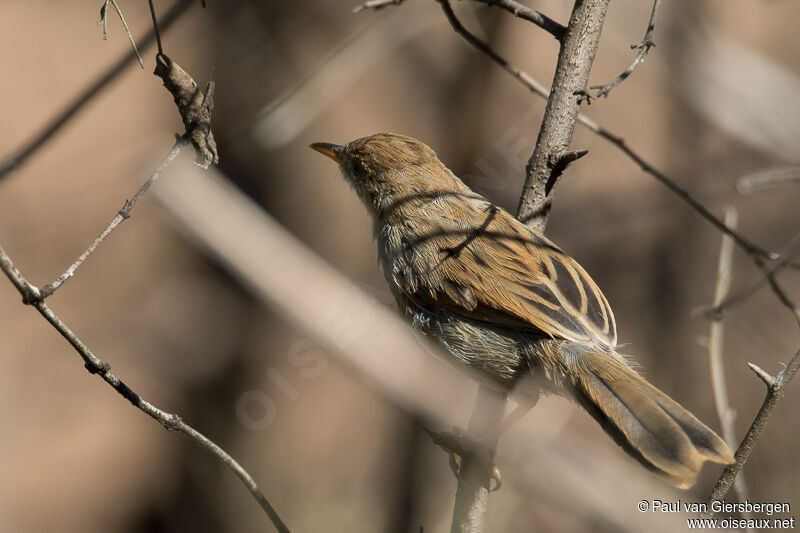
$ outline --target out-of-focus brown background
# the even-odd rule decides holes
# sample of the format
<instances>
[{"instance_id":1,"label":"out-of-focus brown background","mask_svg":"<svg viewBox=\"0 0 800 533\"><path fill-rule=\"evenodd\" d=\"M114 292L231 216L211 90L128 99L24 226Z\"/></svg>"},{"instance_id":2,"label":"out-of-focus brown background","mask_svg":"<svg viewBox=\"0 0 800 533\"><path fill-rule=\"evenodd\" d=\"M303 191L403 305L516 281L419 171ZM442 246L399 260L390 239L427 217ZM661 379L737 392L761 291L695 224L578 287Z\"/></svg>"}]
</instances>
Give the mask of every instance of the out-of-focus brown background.
<instances>
[{"instance_id":1,"label":"out-of-focus brown background","mask_svg":"<svg viewBox=\"0 0 800 533\"><path fill-rule=\"evenodd\" d=\"M129 219L49 302L62 318L139 393L163 408L174 411L229 450L249 469L293 531L448 531L455 485L444 454L430 443L417 422L392 404L375 388L278 315L259 305L231 275L193 247L152 199L146 196ZM544 104L452 32L435 1L415 0L378 12L350 13L357 1L323 0L300 2L210 0L205 11L197 3L164 36L165 51L204 84L211 75L216 82L214 124L222 171L312 249L374 296L389 304L364 211L329 161L306 149L311 141L341 142L386 129L412 135L430 144L453 170L496 203L515 210L526 160L535 141ZM168 433L86 372L74 351L0 279L0 531L117 532L240 531L270 530L264 515L230 472L183 437ZM782 186L742 196L734 186L742 175L800 162L800 42L796 30L800 5L787 1L739 3L682 1L664 3L655 34L657 46L630 79L583 111L616 133L719 215L726 204L738 207L741 231L768 249L778 249L800 229L800 186ZM586 266L614 306L624 351L635 355L645 375L714 428L719 428L712 402L706 349L709 322L690 313L712 299L720 233L601 139L578 126L573 145L591 152L563 177L548 228L549 236ZM170 97L153 75L154 48L144 49L145 71L132 66L22 168L0 183L0 243L32 283L50 282L85 248L166 154L181 124ZM638 500L676 496L663 482L644 472L648 491L603 512L587 509L582 494L613 494L627 483L628 460L589 417L561 399L546 399L520 423L539 436L530 448L499 449L498 464L505 475L505 488L492 495L492 531L583 531L657 528L666 518L636 511ZM119 20L111 15L107 43L95 23L101 1L3 3L0 7L0 65L4 74L0 102L0 156L10 155L130 47ZM738 436L743 435L763 398L763 386L744 365L750 360L775 374L797 349L797 325L766 289L726 315L725 359ZM792 385L745 470L753 501L800 503L800 483L796 474L798 384ZM549 34L504 13L468 2L455 3L466 24L546 85L551 79L558 48ZM645 29L651 5L627 0L612 2L591 81L604 84L629 64ZM151 26L144 3L120 3L134 36L142 37ZM721 469L709 465L684 501L704 499ZM563 23L569 17L569 2L546 0L527 3ZM757 275L750 261L737 250L734 285L739 288ZM800 294L797 272L781 275L790 294ZM564 466L554 468L552 449L565 452Z\"/></svg>"}]
</instances>

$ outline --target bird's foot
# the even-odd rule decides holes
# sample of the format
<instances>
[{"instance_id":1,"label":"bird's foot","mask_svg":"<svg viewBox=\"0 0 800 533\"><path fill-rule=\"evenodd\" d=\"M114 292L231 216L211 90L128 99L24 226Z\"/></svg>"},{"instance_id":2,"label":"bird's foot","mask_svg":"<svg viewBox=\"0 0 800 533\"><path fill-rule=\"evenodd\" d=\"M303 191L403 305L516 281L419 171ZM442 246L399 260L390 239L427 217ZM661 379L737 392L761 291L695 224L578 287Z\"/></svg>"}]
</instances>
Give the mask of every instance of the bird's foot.
<instances>
[{"instance_id":1,"label":"bird's foot","mask_svg":"<svg viewBox=\"0 0 800 533\"><path fill-rule=\"evenodd\" d=\"M492 445L484 439L477 438L461 428L455 426L452 431L437 432L424 428L434 443L442 448L449 456L449 465L457 479L461 479L462 467L465 457L474 457L488 474L490 491L495 491L500 489L502 485L502 475L493 461Z\"/></svg>"}]
</instances>

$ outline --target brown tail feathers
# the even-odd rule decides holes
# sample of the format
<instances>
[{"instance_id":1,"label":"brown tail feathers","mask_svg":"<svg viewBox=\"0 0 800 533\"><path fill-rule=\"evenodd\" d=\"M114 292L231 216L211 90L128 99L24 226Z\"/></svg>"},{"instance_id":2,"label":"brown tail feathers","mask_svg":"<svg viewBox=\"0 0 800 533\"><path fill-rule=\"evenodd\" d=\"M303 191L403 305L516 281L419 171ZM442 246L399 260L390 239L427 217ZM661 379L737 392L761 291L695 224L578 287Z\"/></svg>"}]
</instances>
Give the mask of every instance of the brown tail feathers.
<instances>
[{"instance_id":1,"label":"brown tail feathers","mask_svg":"<svg viewBox=\"0 0 800 533\"><path fill-rule=\"evenodd\" d=\"M684 489L692 486L704 461L726 464L734 462L732 453L724 441L683 407L642 378L620 358L607 353L589 352L580 353L569 366L576 399L601 425L604 429L623 449L647 468L665 477L678 487Z\"/></svg>"}]
</instances>

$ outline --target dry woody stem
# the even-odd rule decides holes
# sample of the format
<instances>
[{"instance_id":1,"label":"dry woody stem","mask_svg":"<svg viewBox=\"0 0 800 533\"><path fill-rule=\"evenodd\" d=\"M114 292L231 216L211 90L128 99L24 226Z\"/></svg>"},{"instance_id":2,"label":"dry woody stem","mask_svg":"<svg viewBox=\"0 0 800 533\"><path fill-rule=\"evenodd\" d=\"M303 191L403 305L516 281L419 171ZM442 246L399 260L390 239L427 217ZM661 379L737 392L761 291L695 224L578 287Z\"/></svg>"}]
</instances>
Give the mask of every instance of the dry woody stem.
<instances>
[{"instance_id":1,"label":"dry woody stem","mask_svg":"<svg viewBox=\"0 0 800 533\"><path fill-rule=\"evenodd\" d=\"M534 230L544 232L551 199L551 193L556 181L568 164L586 154L569 150L580 103L575 94L585 90L608 6L608 0L576 2L567 28L560 27L550 32L559 40L560 46L557 66L537 142L526 169L526 180L521 196L517 217ZM468 533L485 531L490 485L489 473L481 460L473 454L467 454L462 459L450 533ZM497 393L481 385L469 429L474 432L491 433L487 419L498 425L502 419L505 395L498 399ZM485 52L491 52L495 60L501 59L488 45L467 31L458 19L447 0L438 0L453 29L475 46ZM530 9L531 21L546 29L544 18ZM515 6L510 2L488 2L512 10ZM493 457L496 444L496 436L494 441L489 443L489 455Z\"/></svg>"},{"instance_id":2,"label":"dry woody stem","mask_svg":"<svg viewBox=\"0 0 800 533\"><path fill-rule=\"evenodd\" d=\"M733 294L726 297L711 307L701 310L705 316L712 319L722 314L723 312L737 304L741 303L754 294L765 285L769 283L769 278L774 276L781 270L792 265L792 261L794 261L800 253L800 233L797 233L781 251L781 259L771 264L766 270L762 270L759 276L744 288Z\"/></svg>"},{"instance_id":3,"label":"dry woody stem","mask_svg":"<svg viewBox=\"0 0 800 533\"><path fill-rule=\"evenodd\" d=\"M162 424L167 430L180 432L187 436L201 447L214 455L235 473L268 516L278 531L289 532L288 528L260 490L250 474L231 456L211 440L187 424L177 415L163 411L143 398L112 373L109 364L97 357L92 351L49 307L44 300L43 291L27 281L1 246L0 249L0 268L22 295L24 303L35 307L39 312L69 343L78 353L84 361L84 365L89 373L97 375L134 406ZM134 200L138 200L144 193L152 182L177 155L186 143L179 141L159 168L138 193ZM119 214L115 219L121 217L118 224L109 226L104 234L110 233L127 215ZM96 241L87 251L86 256L100 243ZM129 211L132 206L131 202L126 202Z\"/></svg>"},{"instance_id":4,"label":"dry woody stem","mask_svg":"<svg viewBox=\"0 0 800 533\"><path fill-rule=\"evenodd\" d=\"M141 68L144 69L144 64L133 37L129 29L126 21L120 8L115 0L106 0L101 8L98 23L102 24L103 32L103 39L107 40L108 36L107 25L107 16L108 12L107 10L109 3L113 6L119 17L127 34L132 47L133 51L136 56Z\"/></svg>"},{"instance_id":5,"label":"dry woody stem","mask_svg":"<svg viewBox=\"0 0 800 533\"><path fill-rule=\"evenodd\" d=\"M534 230L544 232L552 199L551 194L558 176L557 169L568 155L576 121L579 115L580 99L577 95L585 91L608 7L608 0L589 0L575 3L566 32L561 42L556 69L536 145L526 167L526 178L519 204L517 217Z\"/></svg>"},{"instance_id":6,"label":"dry woody stem","mask_svg":"<svg viewBox=\"0 0 800 533\"><path fill-rule=\"evenodd\" d=\"M179 137L169 153L156 170L141 186L132 199L127 200L108 225L103 231L76 260L69 268L54 281L44 286L41 290L40 298L45 299L51 295L69 279L73 276L77 270L83 263L110 234L123 222L129 218L132 211L136 204L152 185L186 146L187 142L183 137Z\"/></svg>"},{"instance_id":7,"label":"dry woody stem","mask_svg":"<svg viewBox=\"0 0 800 533\"><path fill-rule=\"evenodd\" d=\"M785 393L785 389L800 367L800 351L798 351L775 378L754 364L750 363L750 367L765 384L767 388L766 396L762 405L735 454L735 463L726 467L707 500L710 509L712 501L723 499L732 486L737 475L742 469L762 435L776 406Z\"/></svg>"},{"instance_id":8,"label":"dry woody stem","mask_svg":"<svg viewBox=\"0 0 800 533\"><path fill-rule=\"evenodd\" d=\"M734 425L735 413L729 403L724 368L724 316L720 314L713 318L711 322L708 346L711 375L711 383L715 406L719 419L723 438L731 449L735 449L737 443ZM734 244L729 235L723 235L720 250L717 278L713 301L716 306L727 296L733 277L733 260ZM748 500L750 495L742 472L736 477L735 487L737 494L741 500ZM735 228L737 224L738 213L733 207L727 207L725 214L725 223L728 227ZM750 518L743 514L743 518Z\"/></svg>"}]
</instances>

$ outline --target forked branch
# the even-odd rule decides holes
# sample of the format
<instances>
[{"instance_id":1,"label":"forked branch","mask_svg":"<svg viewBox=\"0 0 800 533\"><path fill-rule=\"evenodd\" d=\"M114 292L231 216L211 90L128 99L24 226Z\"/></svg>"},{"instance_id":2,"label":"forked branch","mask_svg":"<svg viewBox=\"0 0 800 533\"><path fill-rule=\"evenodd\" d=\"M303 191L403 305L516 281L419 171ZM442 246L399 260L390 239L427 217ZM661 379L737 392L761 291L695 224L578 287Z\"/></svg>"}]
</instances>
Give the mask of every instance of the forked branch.
<instances>
[{"instance_id":1,"label":"forked branch","mask_svg":"<svg viewBox=\"0 0 800 533\"><path fill-rule=\"evenodd\" d=\"M604 85L596 86L592 86L591 89L596 91L595 97L607 97L610 91L630 76L633 72L644 60L650 49L655 46L652 36L655 28L655 23L657 11L661 0L654 0L653 6L647 28L644 36L640 44L631 46L631 49L636 49L638 52L632 63L619 75L611 81Z\"/></svg>"}]
</instances>

